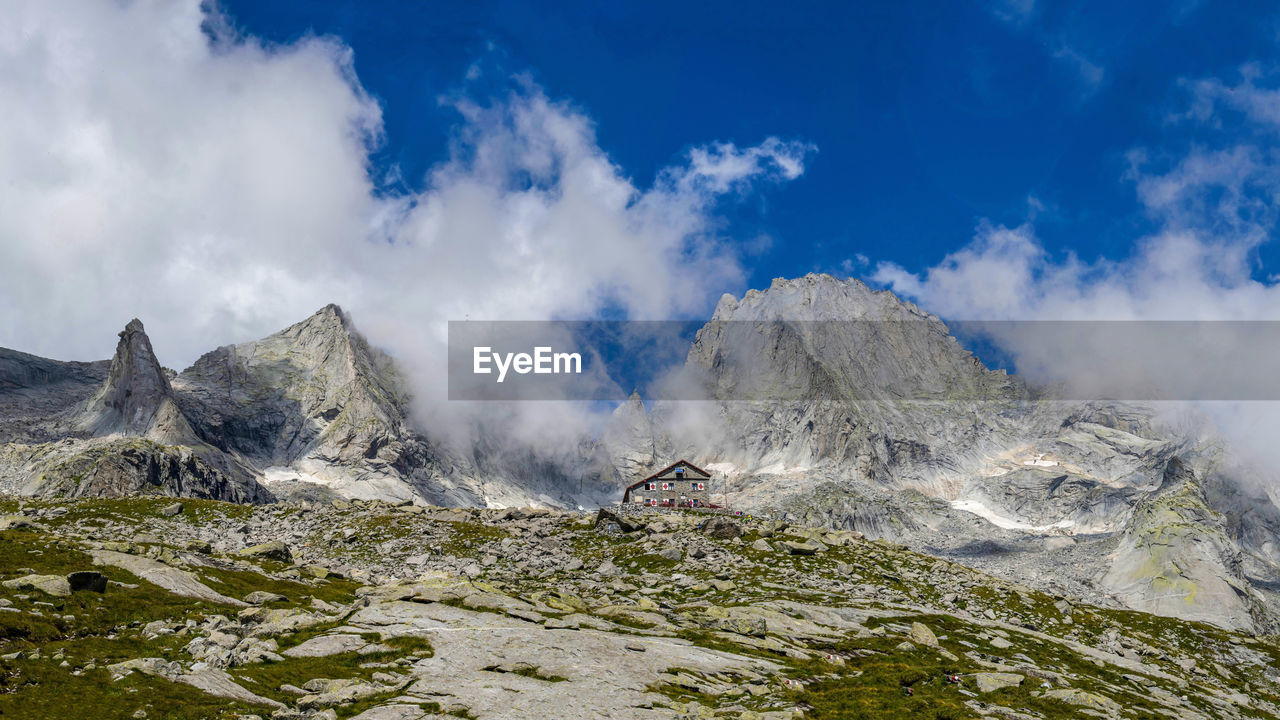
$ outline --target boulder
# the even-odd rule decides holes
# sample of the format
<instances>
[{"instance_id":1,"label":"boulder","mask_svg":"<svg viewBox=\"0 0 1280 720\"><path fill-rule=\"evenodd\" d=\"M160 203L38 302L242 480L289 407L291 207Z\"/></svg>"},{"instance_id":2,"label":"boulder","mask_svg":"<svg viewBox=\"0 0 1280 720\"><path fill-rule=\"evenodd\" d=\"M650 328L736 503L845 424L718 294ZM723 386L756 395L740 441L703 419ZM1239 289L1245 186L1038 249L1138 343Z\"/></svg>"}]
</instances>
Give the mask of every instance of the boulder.
<instances>
[{"instance_id":1,"label":"boulder","mask_svg":"<svg viewBox=\"0 0 1280 720\"><path fill-rule=\"evenodd\" d=\"M334 680L322 679L309 681L303 687L313 692L298 699L297 706L299 710L308 711L349 704L387 692L387 688L358 679L344 679Z\"/></svg>"},{"instance_id":2,"label":"boulder","mask_svg":"<svg viewBox=\"0 0 1280 720\"><path fill-rule=\"evenodd\" d=\"M206 541L198 539L193 539L188 541L184 544L184 548L188 551L203 554L210 554L212 551L212 545Z\"/></svg>"},{"instance_id":3,"label":"boulder","mask_svg":"<svg viewBox=\"0 0 1280 720\"><path fill-rule=\"evenodd\" d=\"M88 591L101 593L106 591L108 581L107 577L98 571L76 571L67 575L66 579L71 592L83 591Z\"/></svg>"},{"instance_id":4,"label":"boulder","mask_svg":"<svg viewBox=\"0 0 1280 720\"><path fill-rule=\"evenodd\" d=\"M724 517L712 517L703 525L702 530L707 536L718 539L731 539L736 537L740 537L743 533L742 527L736 522Z\"/></svg>"},{"instance_id":5,"label":"boulder","mask_svg":"<svg viewBox=\"0 0 1280 720\"><path fill-rule=\"evenodd\" d=\"M808 556L815 555L819 549L817 545L806 542L805 543L784 540L779 543L780 547L786 550L792 555L803 555Z\"/></svg>"},{"instance_id":6,"label":"boulder","mask_svg":"<svg viewBox=\"0 0 1280 720\"><path fill-rule=\"evenodd\" d=\"M57 575L37 575L33 574L6 581L2 583L4 587L14 590L37 590L53 596L65 597L71 595L71 588L67 578Z\"/></svg>"},{"instance_id":7,"label":"boulder","mask_svg":"<svg viewBox=\"0 0 1280 720\"><path fill-rule=\"evenodd\" d=\"M182 503L178 502L179 503L174 503L165 507L160 510L160 514L167 517L177 516L183 512L184 507Z\"/></svg>"},{"instance_id":8,"label":"boulder","mask_svg":"<svg viewBox=\"0 0 1280 720\"><path fill-rule=\"evenodd\" d=\"M987 693L1010 687L1018 686L1023 682L1024 676L1014 673L992 672L981 672L973 674L977 688L980 692Z\"/></svg>"},{"instance_id":9,"label":"boulder","mask_svg":"<svg viewBox=\"0 0 1280 720\"><path fill-rule=\"evenodd\" d=\"M275 602L287 600L285 596L275 593L264 591L254 591L244 596L243 601L251 605L263 605Z\"/></svg>"},{"instance_id":10,"label":"boulder","mask_svg":"<svg viewBox=\"0 0 1280 720\"><path fill-rule=\"evenodd\" d=\"M323 565L311 564L300 568L304 574L317 579L328 579L341 577L341 574Z\"/></svg>"},{"instance_id":11,"label":"boulder","mask_svg":"<svg viewBox=\"0 0 1280 720\"><path fill-rule=\"evenodd\" d=\"M1120 706L1116 701L1098 694L1074 688L1064 688L1045 691L1043 697L1057 700L1072 705L1114 713L1120 710Z\"/></svg>"},{"instance_id":12,"label":"boulder","mask_svg":"<svg viewBox=\"0 0 1280 720\"><path fill-rule=\"evenodd\" d=\"M939 644L937 637L930 628L919 622L913 622L910 629L908 636L911 641L917 645L937 648Z\"/></svg>"},{"instance_id":13,"label":"boulder","mask_svg":"<svg viewBox=\"0 0 1280 720\"><path fill-rule=\"evenodd\" d=\"M728 617L730 618L717 618L709 620L704 626L708 628L751 637L764 637L767 633L767 626L765 618Z\"/></svg>"},{"instance_id":14,"label":"boulder","mask_svg":"<svg viewBox=\"0 0 1280 720\"><path fill-rule=\"evenodd\" d=\"M677 563L683 559L683 555L680 549L676 547L666 547L657 554L663 558Z\"/></svg>"},{"instance_id":15,"label":"boulder","mask_svg":"<svg viewBox=\"0 0 1280 720\"><path fill-rule=\"evenodd\" d=\"M292 562L292 555L287 545L280 541L272 541L242 549L235 554L240 557L251 558L260 558L288 562Z\"/></svg>"},{"instance_id":16,"label":"boulder","mask_svg":"<svg viewBox=\"0 0 1280 720\"><path fill-rule=\"evenodd\" d=\"M618 532L629 533L643 529L646 525L637 519L628 518L604 508L599 508L594 526L597 531L607 531L611 525L616 528Z\"/></svg>"},{"instance_id":17,"label":"boulder","mask_svg":"<svg viewBox=\"0 0 1280 720\"><path fill-rule=\"evenodd\" d=\"M35 530L39 529L38 525L27 517L20 515L4 515L0 517L0 530L20 529Z\"/></svg>"},{"instance_id":18,"label":"boulder","mask_svg":"<svg viewBox=\"0 0 1280 720\"><path fill-rule=\"evenodd\" d=\"M155 657L148 658L136 658L108 665L107 670L115 677L124 677L135 671L148 675L172 679L178 678L182 672L182 666L178 663Z\"/></svg>"}]
</instances>

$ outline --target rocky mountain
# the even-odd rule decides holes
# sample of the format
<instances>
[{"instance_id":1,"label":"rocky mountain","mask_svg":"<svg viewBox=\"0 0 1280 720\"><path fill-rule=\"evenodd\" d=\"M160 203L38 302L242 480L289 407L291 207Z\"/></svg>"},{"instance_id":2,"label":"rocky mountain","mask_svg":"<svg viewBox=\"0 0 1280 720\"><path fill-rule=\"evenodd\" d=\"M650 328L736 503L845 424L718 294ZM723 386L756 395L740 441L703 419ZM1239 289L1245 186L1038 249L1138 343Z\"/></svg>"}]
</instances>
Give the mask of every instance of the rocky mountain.
<instances>
[{"instance_id":1,"label":"rocky mountain","mask_svg":"<svg viewBox=\"0 0 1280 720\"><path fill-rule=\"evenodd\" d=\"M155 356L149 339L140 321L134 318L123 330L106 378L100 389L89 401L78 424L93 435L119 434L149 437L161 443L190 444L199 442L174 400L174 393L164 370Z\"/></svg>"},{"instance_id":2,"label":"rocky mountain","mask_svg":"<svg viewBox=\"0 0 1280 720\"><path fill-rule=\"evenodd\" d=\"M648 408L638 394L618 407L598 437L556 450L513 442L500 422L478 424L446 441L426 434L411 418L409 393L393 360L369 344L342 310L332 305L269 337L212 350L179 374L162 367L139 321L129 322L110 361L73 364L0 350L0 493L47 497L94 497L153 494L258 503L276 500L379 499L456 506L594 507L617 500L621 487L682 456L714 472L713 495L738 509L897 542L1057 595L1255 631L1275 629L1280 599L1280 512L1266 490L1265 474L1241 464L1221 441L1193 427L1173 424L1156 408L1130 403L1066 400L981 364L935 315L861 283L812 274L722 300L689 349L682 376L713 402L659 402Z\"/></svg>"},{"instance_id":3,"label":"rocky mountain","mask_svg":"<svg viewBox=\"0 0 1280 720\"><path fill-rule=\"evenodd\" d=\"M0 488L12 493L48 496L114 496L154 492L255 503L272 498L258 483L251 469L204 442L193 430L178 406L166 372L156 359L141 322L134 319L122 330L115 355L108 363L63 363L5 350L4 377L0 382L0 409L6 417L0 441Z\"/></svg>"},{"instance_id":4,"label":"rocky mountain","mask_svg":"<svg viewBox=\"0 0 1280 720\"><path fill-rule=\"evenodd\" d=\"M484 428L477 428L473 445L465 448L437 446L410 419L409 396L400 372L390 357L370 345L340 308L331 304L302 321L260 340L221 347L202 356L179 374L160 366L141 321L133 320L123 330L113 359L95 363L65 363L0 349L0 491L35 496L95 497L150 493L259 503L293 495L429 501L446 505L527 504L575 505L579 494L594 504L611 499L614 471L584 454L545 458L527 448L513 448ZM612 479L603 494L600 478Z\"/></svg>"},{"instance_id":5,"label":"rocky mountain","mask_svg":"<svg viewBox=\"0 0 1280 720\"><path fill-rule=\"evenodd\" d=\"M1279 611L1276 504L1258 493L1241 498L1245 468L1232 464L1220 441L1163 421L1156 409L1135 404L1069 401L984 366L954 339L942 321L885 291L874 291L859 282L812 275L721 300L711 321L698 334L686 361L686 376L698 378L715 403L659 402L647 410L638 397L620 407L602 437L609 456L628 472L683 456L721 474L724 502L751 512L784 512L809 524L853 530L962 561L1040 588L1124 607L1254 629L1275 628Z\"/></svg>"},{"instance_id":6,"label":"rocky mountain","mask_svg":"<svg viewBox=\"0 0 1280 720\"><path fill-rule=\"evenodd\" d=\"M439 476L430 444L408 421L408 395L390 358L367 343L340 308L330 304L305 320L258 341L221 347L204 355L174 379L179 405L200 436L226 453L247 459L271 482L301 481L326 487L341 495L405 499L429 494L437 501L472 502L476 499L464 491L445 498L426 490L430 481Z\"/></svg>"}]
</instances>

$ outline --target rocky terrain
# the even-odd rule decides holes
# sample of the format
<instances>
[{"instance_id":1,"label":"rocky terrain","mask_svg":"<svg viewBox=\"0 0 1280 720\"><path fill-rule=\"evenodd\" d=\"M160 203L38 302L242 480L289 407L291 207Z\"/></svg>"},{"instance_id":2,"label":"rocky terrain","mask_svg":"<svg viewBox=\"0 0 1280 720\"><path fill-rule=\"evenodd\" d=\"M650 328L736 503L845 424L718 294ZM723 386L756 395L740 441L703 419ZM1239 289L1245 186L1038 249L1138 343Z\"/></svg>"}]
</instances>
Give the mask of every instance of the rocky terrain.
<instances>
[{"instance_id":1,"label":"rocky terrain","mask_svg":"<svg viewBox=\"0 0 1280 720\"><path fill-rule=\"evenodd\" d=\"M1280 485L1273 472L1242 464L1221 441L1198 426L1174 423L1152 404L1070 400L984 366L954 339L943 321L885 291L873 291L862 283L812 275L721 300L713 318L696 336L685 367L718 403L659 402L647 408L638 396L618 408L602 436L614 464L633 474L681 456L722 475L723 501L751 510L784 509L804 524L854 530L973 566L1040 589L1113 605L1273 633L1280 617L1280 512L1272 495Z\"/></svg>"},{"instance_id":2,"label":"rocky terrain","mask_svg":"<svg viewBox=\"0 0 1280 720\"><path fill-rule=\"evenodd\" d=\"M256 503L365 499L459 507L592 508L615 501L623 486L681 457L715 472L711 490L719 501L753 513L783 513L797 525L858 532L1047 592L1111 608L1126 608L1264 634L1280 630L1280 519L1275 472L1246 465L1219 439L1197 426L1174 423L1157 406L1067 399L982 364L954 338L942 320L888 292L828 276L811 275L722 300L689 349L682 376L714 401L645 403L638 395L619 406L597 437L583 437L570 452L520 445L483 423L447 443L413 421L409 389L394 361L369 343L341 309L332 305L269 337L212 350L180 373L162 367L139 320L126 325L111 361L68 363L0 349L0 494L41 498L96 498L152 495Z\"/></svg>"},{"instance_id":3,"label":"rocky terrain","mask_svg":"<svg viewBox=\"0 0 1280 720\"><path fill-rule=\"evenodd\" d=\"M1280 717L1280 644L1275 638L1091 604L1003 580L855 532L796 527L771 519L688 513L630 515L527 509L463 509L357 500L239 505L214 500L131 499L3 500L0 519L0 716L18 718L357 718L372 720L460 717L491 718L1263 718Z\"/></svg>"}]
</instances>

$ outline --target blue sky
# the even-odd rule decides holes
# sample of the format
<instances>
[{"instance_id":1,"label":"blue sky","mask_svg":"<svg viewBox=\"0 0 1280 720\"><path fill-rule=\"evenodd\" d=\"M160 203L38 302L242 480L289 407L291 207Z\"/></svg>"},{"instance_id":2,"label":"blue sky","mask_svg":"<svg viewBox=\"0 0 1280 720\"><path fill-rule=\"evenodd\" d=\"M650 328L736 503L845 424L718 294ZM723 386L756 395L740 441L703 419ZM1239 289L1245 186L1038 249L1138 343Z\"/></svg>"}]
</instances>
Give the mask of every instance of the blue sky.
<instances>
[{"instance_id":1,"label":"blue sky","mask_svg":"<svg viewBox=\"0 0 1280 720\"><path fill-rule=\"evenodd\" d=\"M1129 151L1145 147L1157 168L1199 143L1217 143L1234 131L1169 120L1190 103L1187 79L1235 76L1244 62L1274 63L1277 56L1277 12L1269 3L960 2L806 3L471 3L333 2L265 3L226 0L221 4L243 31L284 44L310 33L335 35L354 50L358 79L383 107L386 140L374 157L378 171L398 165L405 184L416 190L427 168L444 159L457 113L438 98L464 89L469 66L531 75L550 97L569 101L594 121L600 147L641 187L691 146L717 140L751 145L770 135L809 142L818 148L799 181L723 206L724 234L743 243L766 232L773 245L747 260L748 284L759 288L773 277L844 268L856 276L872 273L857 256L918 272L969 240L981 220L1012 226L1034 217L1037 237L1052 256L1071 250L1084 259L1128 257L1136 239L1157 229L1127 176ZM1263 244L1251 267L1263 278L1275 250Z\"/></svg>"}]
</instances>

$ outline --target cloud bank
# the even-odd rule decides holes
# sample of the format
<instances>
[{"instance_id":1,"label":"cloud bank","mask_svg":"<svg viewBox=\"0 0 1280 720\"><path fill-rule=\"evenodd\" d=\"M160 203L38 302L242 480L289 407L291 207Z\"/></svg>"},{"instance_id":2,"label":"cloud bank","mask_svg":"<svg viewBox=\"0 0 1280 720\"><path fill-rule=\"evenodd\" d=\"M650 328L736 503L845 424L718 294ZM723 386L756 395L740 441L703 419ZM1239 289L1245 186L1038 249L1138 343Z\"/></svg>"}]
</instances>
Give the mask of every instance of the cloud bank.
<instances>
[{"instance_id":1,"label":"cloud bank","mask_svg":"<svg viewBox=\"0 0 1280 720\"><path fill-rule=\"evenodd\" d=\"M705 312L719 292L742 282L737 249L722 236L717 208L757 189L799 178L812 147L771 137L750 148L719 142L695 148L641 187L598 146L590 117L523 78L509 79L503 93L476 99L463 90L446 100L459 114L448 156L410 191L388 192L376 186L370 156L383 140L382 110L357 77L352 51L336 38L308 37L280 46L237 33L215 8L196 0L172 3L20 0L7 6L0 32L0 104L9 109L0 120L0 345L67 360L109 357L116 330L134 316L144 319L162 361L181 368L216 345L263 337L333 301L350 310L371 339L409 363L421 395L429 399L444 393L443 345L446 319L592 318L607 312L634 318L661 318Z\"/></svg>"}]
</instances>

